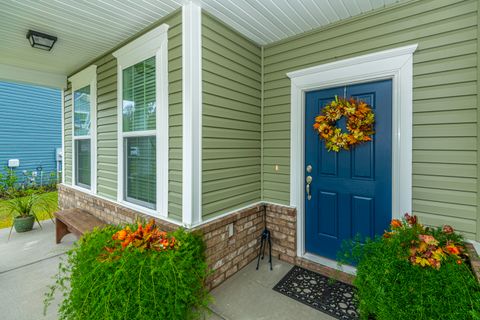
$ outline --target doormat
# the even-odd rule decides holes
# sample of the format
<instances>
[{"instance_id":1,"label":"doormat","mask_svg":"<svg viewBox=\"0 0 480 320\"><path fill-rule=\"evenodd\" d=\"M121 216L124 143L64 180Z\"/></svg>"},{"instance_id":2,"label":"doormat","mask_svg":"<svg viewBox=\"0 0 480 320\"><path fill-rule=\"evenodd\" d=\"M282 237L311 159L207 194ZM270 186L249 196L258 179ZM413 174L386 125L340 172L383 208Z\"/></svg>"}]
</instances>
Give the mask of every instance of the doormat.
<instances>
[{"instance_id":1,"label":"doormat","mask_svg":"<svg viewBox=\"0 0 480 320\"><path fill-rule=\"evenodd\" d=\"M346 320L359 319L356 300L355 299L355 288L350 285L327 277L300 267L294 266L272 289L278 292L318 310L338 319Z\"/></svg>"}]
</instances>

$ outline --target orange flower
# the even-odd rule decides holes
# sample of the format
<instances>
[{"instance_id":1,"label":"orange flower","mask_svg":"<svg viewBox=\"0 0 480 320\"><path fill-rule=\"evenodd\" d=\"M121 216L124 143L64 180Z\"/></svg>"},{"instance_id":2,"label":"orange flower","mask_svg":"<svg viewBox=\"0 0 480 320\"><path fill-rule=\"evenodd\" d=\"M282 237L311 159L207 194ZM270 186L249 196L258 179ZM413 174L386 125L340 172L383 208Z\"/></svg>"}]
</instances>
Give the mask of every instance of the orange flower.
<instances>
[{"instance_id":1,"label":"orange flower","mask_svg":"<svg viewBox=\"0 0 480 320\"><path fill-rule=\"evenodd\" d=\"M459 248L454 245L455 244L451 244L447 246L446 247L447 252L453 255L457 255L461 253L460 252Z\"/></svg>"},{"instance_id":2,"label":"orange flower","mask_svg":"<svg viewBox=\"0 0 480 320\"><path fill-rule=\"evenodd\" d=\"M458 265L462 264L462 259L461 261L460 259L456 261Z\"/></svg>"},{"instance_id":3,"label":"orange flower","mask_svg":"<svg viewBox=\"0 0 480 320\"><path fill-rule=\"evenodd\" d=\"M391 222L391 224L390 224L392 229L396 229L397 228L402 227L402 223L401 221L397 219L393 219Z\"/></svg>"},{"instance_id":4,"label":"orange flower","mask_svg":"<svg viewBox=\"0 0 480 320\"><path fill-rule=\"evenodd\" d=\"M127 235L127 231L125 230L121 230L119 231L112 236L113 240L118 240L123 241L126 237Z\"/></svg>"}]
</instances>

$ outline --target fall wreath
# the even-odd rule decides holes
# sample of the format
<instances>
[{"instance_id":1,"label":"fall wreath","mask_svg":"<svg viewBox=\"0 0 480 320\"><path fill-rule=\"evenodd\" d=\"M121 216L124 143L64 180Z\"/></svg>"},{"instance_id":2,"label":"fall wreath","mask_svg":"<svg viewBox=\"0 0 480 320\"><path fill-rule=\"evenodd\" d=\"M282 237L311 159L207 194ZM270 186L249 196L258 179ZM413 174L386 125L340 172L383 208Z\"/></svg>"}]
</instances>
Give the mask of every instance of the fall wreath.
<instances>
[{"instance_id":1,"label":"fall wreath","mask_svg":"<svg viewBox=\"0 0 480 320\"><path fill-rule=\"evenodd\" d=\"M338 152L342 149L348 150L353 146L372 140L371 136L374 132L373 127L374 127L375 117L371 107L363 101L352 98L348 99L340 98L336 96L334 100L324 107L321 114L315 118L314 128L319 134L320 138L326 142L326 148L330 151ZM343 132L342 129L336 126L338 120L340 120L344 115L347 119L346 126L348 132Z\"/></svg>"}]
</instances>

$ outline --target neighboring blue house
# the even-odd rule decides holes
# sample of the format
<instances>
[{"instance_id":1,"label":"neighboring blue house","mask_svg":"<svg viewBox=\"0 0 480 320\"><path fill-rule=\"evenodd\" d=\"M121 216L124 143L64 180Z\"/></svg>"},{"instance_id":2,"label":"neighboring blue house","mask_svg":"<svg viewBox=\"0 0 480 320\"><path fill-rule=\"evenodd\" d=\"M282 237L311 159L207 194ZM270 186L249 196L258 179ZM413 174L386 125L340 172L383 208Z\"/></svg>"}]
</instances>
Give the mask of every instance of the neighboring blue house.
<instances>
[{"instance_id":1,"label":"neighboring blue house","mask_svg":"<svg viewBox=\"0 0 480 320\"><path fill-rule=\"evenodd\" d=\"M6 82L0 82L0 172L4 172L4 168L10 159L19 159L19 166L14 169L21 180L25 170L35 177L35 182L40 183L40 177L45 183L52 172L57 172L57 162L56 151L62 146L61 135L61 90Z\"/></svg>"}]
</instances>

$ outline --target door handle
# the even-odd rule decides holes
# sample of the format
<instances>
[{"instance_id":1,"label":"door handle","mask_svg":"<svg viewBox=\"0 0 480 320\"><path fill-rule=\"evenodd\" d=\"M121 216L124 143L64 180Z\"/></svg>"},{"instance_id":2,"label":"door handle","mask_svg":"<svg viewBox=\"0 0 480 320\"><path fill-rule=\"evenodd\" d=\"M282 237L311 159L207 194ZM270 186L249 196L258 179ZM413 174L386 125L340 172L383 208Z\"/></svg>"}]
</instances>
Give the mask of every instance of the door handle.
<instances>
[{"instance_id":1,"label":"door handle","mask_svg":"<svg viewBox=\"0 0 480 320\"><path fill-rule=\"evenodd\" d=\"M307 199L310 200L311 200L311 198L310 185L313 179L311 176L307 176L306 179L306 187Z\"/></svg>"}]
</instances>

